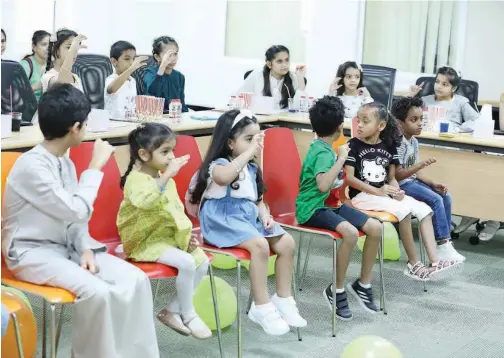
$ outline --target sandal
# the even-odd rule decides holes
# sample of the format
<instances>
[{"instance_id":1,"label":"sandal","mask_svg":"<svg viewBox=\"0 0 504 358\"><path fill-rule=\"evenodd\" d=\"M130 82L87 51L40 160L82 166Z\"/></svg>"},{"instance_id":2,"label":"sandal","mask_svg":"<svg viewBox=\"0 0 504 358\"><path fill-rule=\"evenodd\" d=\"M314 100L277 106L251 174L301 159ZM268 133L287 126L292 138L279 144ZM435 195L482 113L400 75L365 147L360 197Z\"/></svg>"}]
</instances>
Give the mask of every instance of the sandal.
<instances>
[{"instance_id":1,"label":"sandal","mask_svg":"<svg viewBox=\"0 0 504 358\"><path fill-rule=\"evenodd\" d=\"M431 273L427 267L425 267L423 263L419 261L413 265L412 265L408 262L407 266L405 269L403 273L407 276L415 280L422 281L426 281L430 280L430 275Z\"/></svg>"},{"instance_id":2,"label":"sandal","mask_svg":"<svg viewBox=\"0 0 504 358\"><path fill-rule=\"evenodd\" d=\"M157 315L158 320L164 324L178 333L185 336L191 336L191 330L185 326L180 315L180 314L171 312L164 308Z\"/></svg>"},{"instance_id":3,"label":"sandal","mask_svg":"<svg viewBox=\"0 0 504 358\"><path fill-rule=\"evenodd\" d=\"M441 260L436 264L430 264L429 269L431 279L436 280L444 279L453 274L458 273L463 266L461 261L449 260Z\"/></svg>"}]
</instances>

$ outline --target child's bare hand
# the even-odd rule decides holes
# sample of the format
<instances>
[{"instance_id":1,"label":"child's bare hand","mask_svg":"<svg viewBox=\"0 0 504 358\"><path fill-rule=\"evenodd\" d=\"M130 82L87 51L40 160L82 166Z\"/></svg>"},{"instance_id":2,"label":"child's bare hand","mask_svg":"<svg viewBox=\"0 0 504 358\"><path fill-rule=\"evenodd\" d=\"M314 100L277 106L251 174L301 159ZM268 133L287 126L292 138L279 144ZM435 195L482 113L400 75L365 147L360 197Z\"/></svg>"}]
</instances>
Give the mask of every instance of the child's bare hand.
<instances>
[{"instance_id":1,"label":"child's bare hand","mask_svg":"<svg viewBox=\"0 0 504 358\"><path fill-rule=\"evenodd\" d=\"M171 178L177 175L180 169L187 164L190 158L190 155L185 155L178 158L174 158L170 160L167 168L165 172L165 174L169 176Z\"/></svg>"},{"instance_id":2,"label":"child's bare hand","mask_svg":"<svg viewBox=\"0 0 504 358\"><path fill-rule=\"evenodd\" d=\"M422 169L431 165L437 162L438 161L434 158L430 158L426 160L421 162L420 164L420 168Z\"/></svg>"},{"instance_id":3,"label":"child's bare hand","mask_svg":"<svg viewBox=\"0 0 504 358\"><path fill-rule=\"evenodd\" d=\"M370 94L367 88L366 87L362 87L358 89L358 94L366 98L370 97Z\"/></svg>"},{"instance_id":4,"label":"child's bare hand","mask_svg":"<svg viewBox=\"0 0 504 358\"><path fill-rule=\"evenodd\" d=\"M131 66L133 70L134 71L138 69L147 65L146 61L148 60L148 56L139 56L135 58Z\"/></svg>"},{"instance_id":5,"label":"child's bare hand","mask_svg":"<svg viewBox=\"0 0 504 358\"><path fill-rule=\"evenodd\" d=\"M162 67L166 68L169 65L175 61L175 50L171 49L165 52L162 57L161 66Z\"/></svg>"},{"instance_id":6,"label":"child's bare hand","mask_svg":"<svg viewBox=\"0 0 504 358\"><path fill-rule=\"evenodd\" d=\"M99 272L99 268L95 260L95 255L93 251L89 249L86 249L82 254L80 260L80 265L83 269L88 271L93 274L95 274Z\"/></svg>"},{"instance_id":7,"label":"child's bare hand","mask_svg":"<svg viewBox=\"0 0 504 358\"><path fill-rule=\"evenodd\" d=\"M264 227L267 231L272 232L274 227L275 222L272 216L271 215L267 215L262 219Z\"/></svg>"},{"instance_id":8,"label":"child's bare hand","mask_svg":"<svg viewBox=\"0 0 504 358\"><path fill-rule=\"evenodd\" d=\"M348 156L349 151L349 147L348 144L344 144L344 145L339 146L337 152L338 150L338 158L346 159Z\"/></svg>"},{"instance_id":9,"label":"child's bare hand","mask_svg":"<svg viewBox=\"0 0 504 358\"><path fill-rule=\"evenodd\" d=\"M414 85L410 86L409 90L410 90L409 96L410 95L412 97L416 96L422 89L425 83L426 82L423 82L419 85Z\"/></svg>"},{"instance_id":10,"label":"child's bare hand","mask_svg":"<svg viewBox=\"0 0 504 358\"><path fill-rule=\"evenodd\" d=\"M396 194L394 195L393 196L394 199L400 201L402 201L403 200L405 196L405 192L402 190L398 190Z\"/></svg>"},{"instance_id":11,"label":"child's bare hand","mask_svg":"<svg viewBox=\"0 0 504 358\"><path fill-rule=\"evenodd\" d=\"M382 196L390 196L394 197L398 192L399 191L396 187L386 184L385 185L378 189L379 195Z\"/></svg>"},{"instance_id":12,"label":"child's bare hand","mask_svg":"<svg viewBox=\"0 0 504 358\"><path fill-rule=\"evenodd\" d=\"M342 87L342 84L340 84L341 79L340 77L336 77L331 83L329 90L329 94L334 95L335 95L337 90Z\"/></svg>"},{"instance_id":13,"label":"child's bare hand","mask_svg":"<svg viewBox=\"0 0 504 358\"><path fill-rule=\"evenodd\" d=\"M188 252L192 252L193 251L197 248L200 247L200 243L198 239L195 235L192 235L190 241L189 240Z\"/></svg>"}]
</instances>

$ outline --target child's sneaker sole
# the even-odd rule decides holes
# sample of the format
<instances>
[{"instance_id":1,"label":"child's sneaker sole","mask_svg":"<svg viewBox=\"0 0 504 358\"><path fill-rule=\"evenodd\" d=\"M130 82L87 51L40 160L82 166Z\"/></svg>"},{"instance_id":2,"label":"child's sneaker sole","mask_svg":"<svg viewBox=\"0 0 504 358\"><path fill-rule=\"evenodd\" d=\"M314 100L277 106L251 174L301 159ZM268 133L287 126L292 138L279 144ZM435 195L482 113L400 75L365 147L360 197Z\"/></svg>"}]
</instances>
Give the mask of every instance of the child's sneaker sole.
<instances>
[{"instance_id":1,"label":"child's sneaker sole","mask_svg":"<svg viewBox=\"0 0 504 358\"><path fill-rule=\"evenodd\" d=\"M454 265L441 269L437 271L433 271L429 276L431 281L438 281L449 278L450 277L457 274L461 273L463 270L464 265L462 261L458 261Z\"/></svg>"},{"instance_id":2,"label":"child's sneaker sole","mask_svg":"<svg viewBox=\"0 0 504 358\"><path fill-rule=\"evenodd\" d=\"M423 279L416 275L411 275L407 267L403 272L403 274L411 279L421 282L425 282L430 281L431 276L427 276L427 277Z\"/></svg>"}]
</instances>

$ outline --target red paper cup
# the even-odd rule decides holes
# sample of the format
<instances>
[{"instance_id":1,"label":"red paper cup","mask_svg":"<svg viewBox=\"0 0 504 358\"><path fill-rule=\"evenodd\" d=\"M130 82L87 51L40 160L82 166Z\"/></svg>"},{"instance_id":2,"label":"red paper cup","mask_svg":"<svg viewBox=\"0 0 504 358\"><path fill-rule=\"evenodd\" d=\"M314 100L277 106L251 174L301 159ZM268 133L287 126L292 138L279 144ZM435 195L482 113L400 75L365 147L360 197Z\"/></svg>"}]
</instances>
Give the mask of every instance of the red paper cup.
<instances>
[{"instance_id":1,"label":"red paper cup","mask_svg":"<svg viewBox=\"0 0 504 358\"><path fill-rule=\"evenodd\" d=\"M241 96L243 96L244 105L244 109L250 109L252 105L252 101L255 93L253 92L243 92L242 91Z\"/></svg>"}]
</instances>

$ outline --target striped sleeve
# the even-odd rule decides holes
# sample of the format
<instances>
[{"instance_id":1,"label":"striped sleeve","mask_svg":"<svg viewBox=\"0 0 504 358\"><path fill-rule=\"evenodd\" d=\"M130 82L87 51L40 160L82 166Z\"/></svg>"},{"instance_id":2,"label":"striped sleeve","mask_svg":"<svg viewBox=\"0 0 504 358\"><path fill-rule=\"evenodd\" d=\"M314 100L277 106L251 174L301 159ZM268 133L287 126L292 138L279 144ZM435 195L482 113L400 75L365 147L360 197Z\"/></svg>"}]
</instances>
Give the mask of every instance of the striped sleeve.
<instances>
[{"instance_id":1,"label":"striped sleeve","mask_svg":"<svg viewBox=\"0 0 504 358\"><path fill-rule=\"evenodd\" d=\"M356 162L357 154L357 150L353 147L355 147L355 143L348 143L350 144L350 148L347 159L345 163L345 165L355 167L357 166Z\"/></svg>"},{"instance_id":2,"label":"striped sleeve","mask_svg":"<svg viewBox=\"0 0 504 358\"><path fill-rule=\"evenodd\" d=\"M390 151L390 153L392 156L391 164L398 165L400 164L399 156L397 150L397 148L391 148Z\"/></svg>"}]
</instances>

